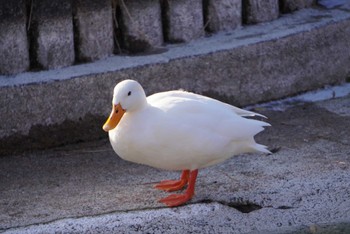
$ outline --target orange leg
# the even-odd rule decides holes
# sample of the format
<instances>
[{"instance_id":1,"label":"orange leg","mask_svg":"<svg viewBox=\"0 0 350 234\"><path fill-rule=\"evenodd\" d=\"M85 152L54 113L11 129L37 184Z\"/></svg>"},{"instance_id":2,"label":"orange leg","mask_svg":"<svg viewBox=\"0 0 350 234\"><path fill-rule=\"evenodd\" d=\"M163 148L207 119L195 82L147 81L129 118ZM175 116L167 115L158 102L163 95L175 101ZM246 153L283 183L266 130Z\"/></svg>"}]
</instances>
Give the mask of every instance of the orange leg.
<instances>
[{"instance_id":1,"label":"orange leg","mask_svg":"<svg viewBox=\"0 0 350 234\"><path fill-rule=\"evenodd\" d=\"M180 190L185 186L188 182L190 171L188 170L183 170L181 177L179 180L168 180L162 181L154 186L157 189L169 192Z\"/></svg>"},{"instance_id":2,"label":"orange leg","mask_svg":"<svg viewBox=\"0 0 350 234\"><path fill-rule=\"evenodd\" d=\"M193 197L195 188L195 184L198 173L198 169L191 171L189 177L188 186L184 194L172 194L160 200L159 201L165 204L170 207L173 207L181 205L185 203L191 199Z\"/></svg>"}]
</instances>

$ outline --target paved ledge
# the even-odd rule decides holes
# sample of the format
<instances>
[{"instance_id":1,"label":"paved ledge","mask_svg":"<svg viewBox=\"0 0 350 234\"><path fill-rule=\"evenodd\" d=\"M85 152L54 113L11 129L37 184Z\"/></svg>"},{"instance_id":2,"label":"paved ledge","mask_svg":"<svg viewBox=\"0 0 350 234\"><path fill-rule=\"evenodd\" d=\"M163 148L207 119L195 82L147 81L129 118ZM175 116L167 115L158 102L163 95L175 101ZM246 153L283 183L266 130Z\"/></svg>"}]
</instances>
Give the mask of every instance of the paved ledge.
<instances>
[{"instance_id":1,"label":"paved ledge","mask_svg":"<svg viewBox=\"0 0 350 234\"><path fill-rule=\"evenodd\" d=\"M286 15L272 22L245 27L228 33L223 33L189 43L161 48L158 54L153 54L134 56L117 56L89 64L83 64L56 70L24 73L14 76L0 76L0 83L0 132L1 154L23 149L41 148L64 144L97 139L105 136L101 130L101 126L109 112L112 89L117 82L124 79L135 79L142 83L148 94L164 90L181 88L210 96L241 106L280 98L327 85L344 82L350 73L350 54L348 48L350 48L350 18L349 7L343 6L332 10L316 9L307 9Z\"/></svg>"},{"instance_id":2,"label":"paved ledge","mask_svg":"<svg viewBox=\"0 0 350 234\"><path fill-rule=\"evenodd\" d=\"M314 103L303 103L276 111L277 108L260 107L259 111L268 117L272 126L258 136L260 142L269 146L273 155L259 155L253 154L236 156L222 164L201 170L198 178L195 197L189 204L177 208L169 209L156 202L159 198L166 196L165 192L157 191L151 187L159 180L177 178L180 173L162 171L124 161L116 156L107 140L73 145L32 153L28 153L0 158L0 232L9 233L191 233L281 233L302 228L307 233L324 233L311 230L321 230L321 226L346 222L344 231L327 233L349 233L350 217L350 107L350 95L347 96Z\"/></svg>"},{"instance_id":3,"label":"paved ledge","mask_svg":"<svg viewBox=\"0 0 350 234\"><path fill-rule=\"evenodd\" d=\"M35 84L43 82L57 81L75 78L82 78L91 76L102 73L117 72L121 70L162 63L168 63L174 60L191 57L205 56L206 55L239 48L289 37L309 32L318 30L324 33L323 27L334 25L340 28L345 25L349 24L350 16L350 6L346 5L341 8L337 8L332 10L314 9L307 9L301 10L292 14L286 14L274 21L253 25L248 25L240 29L229 32L222 32L209 37L190 42L185 44L171 45L159 50L159 53L151 54L144 54L132 56L115 56L91 63L77 65L64 68L47 71L33 72L27 72L15 75L6 76L0 75L0 87L4 87L31 84ZM306 50L309 45L305 44ZM332 45L338 41L333 41Z\"/></svg>"}]
</instances>

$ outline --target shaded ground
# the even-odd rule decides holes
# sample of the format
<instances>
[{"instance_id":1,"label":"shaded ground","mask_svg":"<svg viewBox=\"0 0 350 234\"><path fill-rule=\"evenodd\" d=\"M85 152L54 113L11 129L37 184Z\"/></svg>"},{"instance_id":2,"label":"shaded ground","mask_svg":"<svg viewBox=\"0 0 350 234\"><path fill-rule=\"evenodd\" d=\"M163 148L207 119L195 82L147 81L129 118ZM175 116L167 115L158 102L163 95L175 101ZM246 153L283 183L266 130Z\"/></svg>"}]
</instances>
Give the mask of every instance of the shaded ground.
<instances>
[{"instance_id":1,"label":"shaded ground","mask_svg":"<svg viewBox=\"0 0 350 234\"><path fill-rule=\"evenodd\" d=\"M270 231L281 232L302 228L305 232L322 233L322 224L350 222L350 96L314 103L300 104L283 111L277 111L261 108L257 110L268 117L272 126L258 137L258 141L269 146L274 153L270 155L240 155L218 165L200 171L195 198L188 204L181 207L169 209L156 201L167 194L151 188L156 181L178 177L179 173L162 171L124 161L115 156L107 140L67 146L50 150L9 156L0 158L0 232L10 233L85 232L115 232L122 231L134 233L172 233L181 232L204 233L225 232L240 233Z\"/></svg>"}]
</instances>

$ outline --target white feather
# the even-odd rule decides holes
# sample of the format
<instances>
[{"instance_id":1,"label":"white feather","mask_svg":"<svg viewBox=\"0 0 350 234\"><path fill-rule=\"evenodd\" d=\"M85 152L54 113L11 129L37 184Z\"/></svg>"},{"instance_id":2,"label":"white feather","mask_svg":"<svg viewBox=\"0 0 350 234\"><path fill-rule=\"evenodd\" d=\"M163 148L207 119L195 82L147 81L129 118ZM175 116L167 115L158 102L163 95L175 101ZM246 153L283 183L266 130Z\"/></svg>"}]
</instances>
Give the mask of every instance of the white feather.
<instances>
[{"instance_id":1,"label":"white feather","mask_svg":"<svg viewBox=\"0 0 350 234\"><path fill-rule=\"evenodd\" d=\"M235 107L217 100L192 93L183 91L171 91L154 94L146 98L138 93L144 93L142 87L135 81L128 80L121 82L123 85L118 84L120 88L115 88L114 96L119 98L114 102L118 102L123 106L124 101L133 110L125 113L117 127L109 132L110 140L113 148L118 155L126 160L168 170L198 169L219 163L235 155L247 152L258 152L269 153L265 146L256 143L254 139L255 135L263 130L265 126L271 126L267 123L252 119L247 119L242 116L262 116L262 115ZM124 93L128 93L131 89L137 98L133 99ZM134 104L138 108L132 108Z\"/></svg>"}]
</instances>

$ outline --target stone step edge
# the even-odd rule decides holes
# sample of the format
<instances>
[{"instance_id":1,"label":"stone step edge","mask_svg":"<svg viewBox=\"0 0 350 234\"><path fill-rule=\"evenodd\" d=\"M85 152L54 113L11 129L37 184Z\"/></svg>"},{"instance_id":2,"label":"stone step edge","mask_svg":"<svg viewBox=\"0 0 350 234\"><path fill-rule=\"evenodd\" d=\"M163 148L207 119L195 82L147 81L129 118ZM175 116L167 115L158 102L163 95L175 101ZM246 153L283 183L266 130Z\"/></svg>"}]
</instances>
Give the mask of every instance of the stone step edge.
<instances>
[{"instance_id":1,"label":"stone step edge","mask_svg":"<svg viewBox=\"0 0 350 234\"><path fill-rule=\"evenodd\" d=\"M87 77L91 74L96 74L110 72L116 72L123 69L130 69L141 66L149 65L157 63L167 63L172 60L196 56L201 56L222 51L231 50L236 48L278 39L296 34L305 32L331 24L343 21L350 18L350 14L344 10L334 9L336 10L320 10L308 8L296 12L292 14L286 14L273 21L254 25L248 25L229 32L220 32L209 37L199 39L186 43L177 45L171 44L160 49L166 52L147 55L127 55L123 56L117 55L113 56L94 62L83 64L79 64L63 68L43 71L31 71L13 75L0 75L0 87L23 85L63 80L81 77Z\"/></svg>"},{"instance_id":2,"label":"stone step edge","mask_svg":"<svg viewBox=\"0 0 350 234\"><path fill-rule=\"evenodd\" d=\"M241 106L275 99L331 84L344 82L350 74L349 62L350 54L346 52L346 48L350 48L350 42L345 38L350 38L350 14L343 10L330 10L324 11L308 9L281 18L273 22L252 26L231 33L225 33L183 45L169 47L167 52L160 54L130 57L116 57L102 61L50 71L32 72L11 77L0 77L0 104L1 108L0 141L0 155L6 155L25 150L39 149L77 142L107 138L101 127L110 110L112 91L115 84L121 80L132 78L140 81L148 94L165 90L181 88L214 97L233 104ZM317 67L316 74L312 74L313 70L308 67L303 67L304 62ZM289 67L300 69L296 73L288 71ZM319 60L321 64L312 64ZM230 63L236 63L233 69ZM29 79L23 81L24 75ZM295 55L293 49L298 51Z\"/></svg>"}]
</instances>

